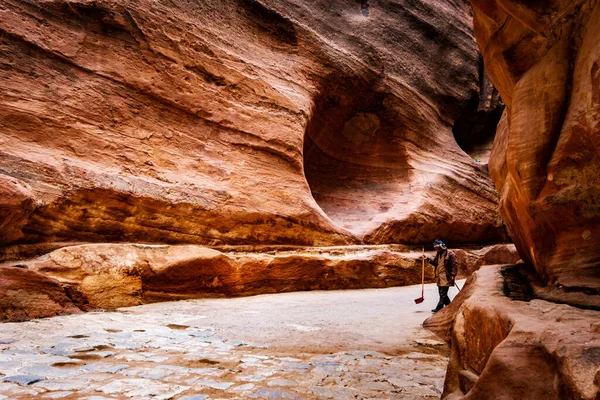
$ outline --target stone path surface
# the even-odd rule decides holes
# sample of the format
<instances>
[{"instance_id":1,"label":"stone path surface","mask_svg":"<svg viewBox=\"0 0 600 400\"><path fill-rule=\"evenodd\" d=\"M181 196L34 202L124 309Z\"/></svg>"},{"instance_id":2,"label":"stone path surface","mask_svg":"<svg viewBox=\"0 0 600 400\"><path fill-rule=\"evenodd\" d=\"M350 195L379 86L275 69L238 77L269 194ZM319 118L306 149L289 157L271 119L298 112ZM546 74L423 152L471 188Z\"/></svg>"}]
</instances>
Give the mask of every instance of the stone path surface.
<instances>
[{"instance_id":1,"label":"stone path surface","mask_svg":"<svg viewBox=\"0 0 600 400\"><path fill-rule=\"evenodd\" d=\"M300 292L230 299L209 299L161 303L120 309L113 312L98 312L0 325L0 399L181 399L190 400L213 399L431 399L440 397L447 363L448 347L420 326L438 300L435 285L426 285L426 301L419 305L414 304L413 298L420 297L420 286L364 290Z\"/></svg>"}]
</instances>

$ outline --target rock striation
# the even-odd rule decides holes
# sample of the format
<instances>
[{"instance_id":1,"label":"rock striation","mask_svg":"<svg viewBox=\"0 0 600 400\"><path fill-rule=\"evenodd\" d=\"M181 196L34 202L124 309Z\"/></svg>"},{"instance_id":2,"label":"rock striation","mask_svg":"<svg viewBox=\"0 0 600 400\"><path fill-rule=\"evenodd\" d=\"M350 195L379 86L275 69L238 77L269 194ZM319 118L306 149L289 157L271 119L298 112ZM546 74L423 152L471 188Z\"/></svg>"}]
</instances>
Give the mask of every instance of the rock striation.
<instances>
[{"instance_id":1,"label":"rock striation","mask_svg":"<svg viewBox=\"0 0 600 400\"><path fill-rule=\"evenodd\" d=\"M470 27L471 19L468 4L449 0L380 1L367 7L356 2L320 0L311 3L298 0L224 0L207 2L127 0L3 0L0 9L0 245L63 242L129 242L214 245L229 244L343 245L361 243L423 243L437 236L452 242L495 242L507 240L497 209L498 197L484 166L475 162L456 145L451 128L479 88L478 53Z\"/></svg>"},{"instance_id":2,"label":"rock striation","mask_svg":"<svg viewBox=\"0 0 600 400\"><path fill-rule=\"evenodd\" d=\"M598 253L600 242L600 102L600 5L596 0L530 2L513 0L473 1L474 30L490 76L507 106L500 124L490 162L490 172L501 196L501 214L513 239L525 261L535 266L543 281L568 292L579 291L591 295L600 295L600 257Z\"/></svg>"},{"instance_id":3,"label":"rock striation","mask_svg":"<svg viewBox=\"0 0 600 400\"><path fill-rule=\"evenodd\" d=\"M63 314L80 312L80 308L73 304L72 299L68 297L69 289L68 285L63 285L58 281L35 271L29 270L22 266L0 266L0 321L22 321L34 318L48 317Z\"/></svg>"}]
</instances>

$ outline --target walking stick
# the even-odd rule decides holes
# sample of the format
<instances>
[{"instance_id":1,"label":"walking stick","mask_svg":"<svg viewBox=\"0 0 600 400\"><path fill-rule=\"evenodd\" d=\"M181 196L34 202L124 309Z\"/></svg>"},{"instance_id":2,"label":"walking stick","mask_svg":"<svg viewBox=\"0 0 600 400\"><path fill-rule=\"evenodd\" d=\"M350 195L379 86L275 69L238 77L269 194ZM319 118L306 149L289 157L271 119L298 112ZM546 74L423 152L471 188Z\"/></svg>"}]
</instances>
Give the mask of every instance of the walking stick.
<instances>
[{"instance_id":1,"label":"walking stick","mask_svg":"<svg viewBox=\"0 0 600 400\"><path fill-rule=\"evenodd\" d=\"M422 259L422 295L421 297L414 300L416 304L419 304L423 302L424 300L424 269L425 261L423 257ZM424 257L424 247L423 249L423 255Z\"/></svg>"},{"instance_id":2,"label":"walking stick","mask_svg":"<svg viewBox=\"0 0 600 400\"><path fill-rule=\"evenodd\" d=\"M459 292L461 292L461 289L455 281L455 285Z\"/></svg>"}]
</instances>

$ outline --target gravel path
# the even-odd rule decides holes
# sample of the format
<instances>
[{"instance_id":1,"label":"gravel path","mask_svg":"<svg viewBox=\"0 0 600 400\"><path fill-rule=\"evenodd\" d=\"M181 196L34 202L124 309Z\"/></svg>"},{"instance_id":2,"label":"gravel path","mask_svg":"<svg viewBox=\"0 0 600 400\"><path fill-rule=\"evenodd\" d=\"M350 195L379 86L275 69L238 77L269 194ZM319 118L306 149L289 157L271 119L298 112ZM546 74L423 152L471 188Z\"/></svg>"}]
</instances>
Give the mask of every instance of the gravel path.
<instances>
[{"instance_id":1,"label":"gravel path","mask_svg":"<svg viewBox=\"0 0 600 400\"><path fill-rule=\"evenodd\" d=\"M413 300L420 296L420 286L364 290L300 292L231 299L208 299L154 304L103 312L58 317L21 323L0 323L0 398L128 399L304 399L431 399L440 397L447 360L448 347L420 326L437 302L437 290L434 285L426 285L425 302L417 306Z\"/></svg>"}]
</instances>

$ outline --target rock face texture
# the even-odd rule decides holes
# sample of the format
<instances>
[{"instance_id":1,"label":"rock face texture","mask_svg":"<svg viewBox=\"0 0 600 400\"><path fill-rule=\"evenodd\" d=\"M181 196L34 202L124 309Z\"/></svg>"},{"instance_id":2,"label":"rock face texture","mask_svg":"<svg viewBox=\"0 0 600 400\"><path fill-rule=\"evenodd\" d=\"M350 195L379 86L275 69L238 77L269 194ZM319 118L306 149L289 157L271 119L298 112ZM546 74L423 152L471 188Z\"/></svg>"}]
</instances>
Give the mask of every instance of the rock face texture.
<instances>
[{"instance_id":1,"label":"rock face texture","mask_svg":"<svg viewBox=\"0 0 600 400\"><path fill-rule=\"evenodd\" d=\"M452 342L451 355L445 381L443 399L532 399L574 399L597 400L600 394L600 312L531 298L521 289L519 280L512 277L522 267L485 266L475 273L451 304L425 322L424 326Z\"/></svg>"},{"instance_id":2,"label":"rock face texture","mask_svg":"<svg viewBox=\"0 0 600 400\"><path fill-rule=\"evenodd\" d=\"M545 282L571 291L584 291L589 294L600 294L600 288L600 174L600 4L595 0L532 2L509 0L473 1L475 34L484 57L487 70L507 107L500 124L490 163L490 173L500 193L502 217L524 260L534 265Z\"/></svg>"},{"instance_id":3,"label":"rock face texture","mask_svg":"<svg viewBox=\"0 0 600 400\"><path fill-rule=\"evenodd\" d=\"M478 88L477 51L470 28L471 19L468 4L451 0L379 1L369 6L354 1L224 0L207 2L130 0L1 0L0 9L0 245L67 241L217 244L273 244L332 245L366 242L383 243L428 241L438 236L451 242L493 242L507 239L496 209L498 196L485 171L458 147L450 129Z\"/></svg>"},{"instance_id":4,"label":"rock face texture","mask_svg":"<svg viewBox=\"0 0 600 400\"><path fill-rule=\"evenodd\" d=\"M15 267L8 267L0 266L0 321L22 321L34 318L48 317L63 314L80 312L79 308L74 305L68 295L68 288L63 286L58 281L40 273L31 270Z\"/></svg>"},{"instance_id":5,"label":"rock face texture","mask_svg":"<svg viewBox=\"0 0 600 400\"><path fill-rule=\"evenodd\" d=\"M467 278L471 276L473 272L477 271L484 265L509 264L514 264L520 261L520 256L516 250L515 246L511 244L504 244L500 245L487 246L483 248L471 250L467 249L454 249L458 271L458 278ZM435 253L431 253L430 258L434 257Z\"/></svg>"},{"instance_id":6,"label":"rock face texture","mask_svg":"<svg viewBox=\"0 0 600 400\"><path fill-rule=\"evenodd\" d=\"M30 308L36 310L32 318L95 308L113 308L160 301L207 297L237 296L319 289L378 288L416 284L421 282L421 253L402 246L355 246L265 249L251 251L224 249L219 250L193 245L90 244L65 247L33 259L8 262L0 265L0 320L22 320ZM500 254L502 259L514 259L516 252L514 246L498 245L467 251L456 248L458 265L461 275L470 274L474 268L497 261ZM28 302L46 299L39 304L45 304L48 297L63 305L61 309L38 307ZM15 292L19 282L35 282L38 286L28 283L24 287L38 288L40 292L32 298L33 289L25 289ZM433 269L426 265L425 278L427 282L433 281ZM44 290L40 282L48 284L48 288Z\"/></svg>"}]
</instances>

